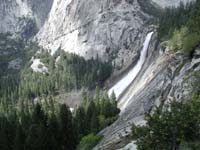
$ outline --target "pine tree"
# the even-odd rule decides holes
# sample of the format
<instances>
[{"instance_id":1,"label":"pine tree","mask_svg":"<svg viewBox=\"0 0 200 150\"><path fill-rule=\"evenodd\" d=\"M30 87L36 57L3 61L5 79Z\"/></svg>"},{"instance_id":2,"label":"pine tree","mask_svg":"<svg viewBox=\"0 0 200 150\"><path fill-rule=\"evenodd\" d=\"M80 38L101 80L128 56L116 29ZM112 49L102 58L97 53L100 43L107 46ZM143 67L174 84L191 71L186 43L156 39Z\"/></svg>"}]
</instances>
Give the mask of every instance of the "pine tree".
<instances>
[{"instance_id":1,"label":"pine tree","mask_svg":"<svg viewBox=\"0 0 200 150\"><path fill-rule=\"evenodd\" d=\"M68 149L69 150L74 150L76 146L77 141L76 140L75 130L73 126L72 120L72 116L70 111L68 107L64 104L60 106L60 111L59 115L60 123L60 130L61 140L60 138L62 147L61 149L64 150Z\"/></svg>"},{"instance_id":2,"label":"pine tree","mask_svg":"<svg viewBox=\"0 0 200 150\"><path fill-rule=\"evenodd\" d=\"M25 133L23 131L22 127L19 125L18 124L16 131L16 137L15 135L13 150L24 150L25 137Z\"/></svg>"},{"instance_id":3,"label":"pine tree","mask_svg":"<svg viewBox=\"0 0 200 150\"><path fill-rule=\"evenodd\" d=\"M98 116L95 110L92 115L90 126L91 130L90 128L90 132L95 133L97 133L99 130L99 123Z\"/></svg>"},{"instance_id":4,"label":"pine tree","mask_svg":"<svg viewBox=\"0 0 200 150\"><path fill-rule=\"evenodd\" d=\"M10 150L10 145L9 141L10 143L8 136L6 132L7 130L7 125L8 123L6 118L2 117L0 117L0 149L5 150Z\"/></svg>"},{"instance_id":5,"label":"pine tree","mask_svg":"<svg viewBox=\"0 0 200 150\"><path fill-rule=\"evenodd\" d=\"M76 126L76 127L78 131L79 135L79 138L86 134L86 129L88 128L86 122L86 118L85 120L86 116L85 111L83 107L81 105L76 111L75 116L75 120L74 118Z\"/></svg>"},{"instance_id":6,"label":"pine tree","mask_svg":"<svg viewBox=\"0 0 200 150\"><path fill-rule=\"evenodd\" d=\"M48 121L47 136L48 137L47 140L46 150L60 150L61 148L61 146L59 140L59 130L57 117L53 114L49 119Z\"/></svg>"},{"instance_id":7,"label":"pine tree","mask_svg":"<svg viewBox=\"0 0 200 150\"><path fill-rule=\"evenodd\" d=\"M38 103L34 106L34 108L32 116L32 120L34 124L41 124L46 125L47 117L42 109L41 105Z\"/></svg>"}]
</instances>

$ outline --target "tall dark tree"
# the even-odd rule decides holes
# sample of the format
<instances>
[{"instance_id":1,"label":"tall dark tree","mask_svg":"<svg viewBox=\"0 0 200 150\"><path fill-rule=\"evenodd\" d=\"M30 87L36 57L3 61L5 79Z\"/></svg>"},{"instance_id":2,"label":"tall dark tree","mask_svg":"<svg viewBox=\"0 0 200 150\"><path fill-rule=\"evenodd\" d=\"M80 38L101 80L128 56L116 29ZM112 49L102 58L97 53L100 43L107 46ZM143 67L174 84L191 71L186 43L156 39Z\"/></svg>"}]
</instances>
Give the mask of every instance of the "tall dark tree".
<instances>
[{"instance_id":1,"label":"tall dark tree","mask_svg":"<svg viewBox=\"0 0 200 150\"><path fill-rule=\"evenodd\" d=\"M47 120L47 116L46 115L42 109L41 105L38 103L34 106L33 115L32 113L32 118L33 124L41 124L46 125Z\"/></svg>"},{"instance_id":2,"label":"tall dark tree","mask_svg":"<svg viewBox=\"0 0 200 150\"><path fill-rule=\"evenodd\" d=\"M77 141L76 137L77 138L75 134L75 132L72 120L72 115L69 109L66 105L64 105L64 104L60 106L60 111L59 115L60 123L60 130L61 140L60 138L62 147L61 149L64 150L68 149L69 150L74 150L76 146L77 142L76 139Z\"/></svg>"},{"instance_id":3,"label":"tall dark tree","mask_svg":"<svg viewBox=\"0 0 200 150\"><path fill-rule=\"evenodd\" d=\"M77 109L75 113L75 118L74 118L77 130L79 130L76 132L78 132L80 136L78 137L81 137L86 134L86 129L88 128L86 122L86 118L85 120L86 116L85 111L83 107L81 106L78 108Z\"/></svg>"},{"instance_id":4,"label":"tall dark tree","mask_svg":"<svg viewBox=\"0 0 200 150\"><path fill-rule=\"evenodd\" d=\"M16 131L16 137L15 135L13 150L24 150L25 146L24 147L25 139L25 134L21 126L19 125L18 124Z\"/></svg>"}]
</instances>

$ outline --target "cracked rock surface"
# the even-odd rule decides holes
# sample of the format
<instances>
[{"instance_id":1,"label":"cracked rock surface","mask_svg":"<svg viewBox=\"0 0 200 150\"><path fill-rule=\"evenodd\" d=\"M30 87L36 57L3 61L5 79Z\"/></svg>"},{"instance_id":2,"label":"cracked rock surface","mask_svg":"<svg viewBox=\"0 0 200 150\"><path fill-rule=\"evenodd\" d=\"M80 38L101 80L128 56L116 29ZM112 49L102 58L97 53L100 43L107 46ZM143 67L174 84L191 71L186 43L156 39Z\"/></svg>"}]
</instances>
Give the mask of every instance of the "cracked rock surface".
<instances>
[{"instance_id":1,"label":"cracked rock surface","mask_svg":"<svg viewBox=\"0 0 200 150\"><path fill-rule=\"evenodd\" d=\"M129 55L133 56L135 51L131 47L131 45L145 35L141 35L144 28L144 25L149 17L150 16L142 12L137 0L89 0L85 1L81 0L54 0L53 6L49 15L49 19L48 19L43 27L37 35L37 39L39 44L45 48L51 50L51 53L54 53L58 48L62 48L66 51L75 53L85 57L86 58L96 57L97 54L103 59L105 60L114 55L119 55L123 57ZM137 44L141 46L141 43ZM124 60L118 60L120 62Z\"/></svg>"}]
</instances>

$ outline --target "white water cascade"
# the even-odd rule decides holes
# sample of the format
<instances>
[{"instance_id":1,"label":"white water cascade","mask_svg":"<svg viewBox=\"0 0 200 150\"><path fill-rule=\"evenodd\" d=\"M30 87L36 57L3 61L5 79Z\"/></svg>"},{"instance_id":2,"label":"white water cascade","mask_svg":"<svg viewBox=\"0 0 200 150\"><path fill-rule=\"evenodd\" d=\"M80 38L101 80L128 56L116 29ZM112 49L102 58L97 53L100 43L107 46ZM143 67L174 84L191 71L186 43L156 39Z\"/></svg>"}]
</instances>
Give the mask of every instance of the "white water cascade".
<instances>
[{"instance_id":1,"label":"white water cascade","mask_svg":"<svg viewBox=\"0 0 200 150\"><path fill-rule=\"evenodd\" d=\"M136 77L140 71L141 70L146 58L147 54L147 52L151 38L153 34L153 32L151 32L147 34L145 41L143 45L143 48L140 53L140 57L137 63L125 76L112 87L109 89L108 93L109 97L112 93L113 92L115 93L117 100L119 97L127 88L133 81Z\"/></svg>"}]
</instances>

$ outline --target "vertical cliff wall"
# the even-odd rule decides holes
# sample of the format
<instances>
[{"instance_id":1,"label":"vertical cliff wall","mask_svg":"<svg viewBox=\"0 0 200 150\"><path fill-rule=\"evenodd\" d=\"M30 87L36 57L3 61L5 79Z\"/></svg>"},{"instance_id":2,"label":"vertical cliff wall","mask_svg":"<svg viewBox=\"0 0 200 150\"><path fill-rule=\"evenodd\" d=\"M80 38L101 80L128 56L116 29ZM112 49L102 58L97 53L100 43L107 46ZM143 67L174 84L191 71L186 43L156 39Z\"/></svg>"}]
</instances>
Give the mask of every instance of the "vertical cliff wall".
<instances>
[{"instance_id":1,"label":"vertical cliff wall","mask_svg":"<svg viewBox=\"0 0 200 150\"><path fill-rule=\"evenodd\" d=\"M144 28L144 26L147 21L149 16L142 11L141 10L140 6L136 0L70 0L54 0L53 6L49 15L49 18L46 22L44 26L37 35L38 43L45 48L51 50L52 54L60 47L66 51L75 53L88 58L94 57L98 54L101 58L105 59L109 57L114 57L118 55L118 54L125 58L127 55L132 56L133 48L129 47L142 35L139 35Z\"/></svg>"}]
</instances>

